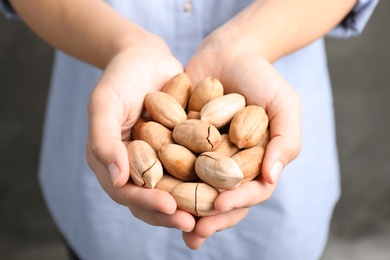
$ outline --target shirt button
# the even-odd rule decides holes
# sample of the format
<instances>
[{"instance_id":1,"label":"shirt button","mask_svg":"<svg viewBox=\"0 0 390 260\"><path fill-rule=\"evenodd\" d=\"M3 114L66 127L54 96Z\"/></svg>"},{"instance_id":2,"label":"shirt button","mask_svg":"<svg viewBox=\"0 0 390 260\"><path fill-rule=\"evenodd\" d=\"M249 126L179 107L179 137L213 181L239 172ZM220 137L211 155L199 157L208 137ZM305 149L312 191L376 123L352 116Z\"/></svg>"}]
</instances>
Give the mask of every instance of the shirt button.
<instances>
[{"instance_id":1,"label":"shirt button","mask_svg":"<svg viewBox=\"0 0 390 260\"><path fill-rule=\"evenodd\" d=\"M192 1L188 0L189 1L184 2L183 7L183 11L187 13L187 12L191 12L193 8L193 6Z\"/></svg>"}]
</instances>

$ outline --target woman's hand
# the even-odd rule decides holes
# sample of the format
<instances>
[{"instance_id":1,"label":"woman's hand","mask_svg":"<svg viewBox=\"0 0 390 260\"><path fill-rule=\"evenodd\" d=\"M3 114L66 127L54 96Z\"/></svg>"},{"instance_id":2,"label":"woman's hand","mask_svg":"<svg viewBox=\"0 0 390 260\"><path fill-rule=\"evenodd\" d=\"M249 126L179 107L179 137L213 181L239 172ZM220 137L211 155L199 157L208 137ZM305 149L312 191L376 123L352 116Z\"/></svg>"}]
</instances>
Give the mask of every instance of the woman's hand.
<instances>
[{"instance_id":1,"label":"woman's hand","mask_svg":"<svg viewBox=\"0 0 390 260\"><path fill-rule=\"evenodd\" d=\"M128 49L124 49L113 58L105 69L91 96L88 109L89 119L89 131L87 147L87 159L90 167L96 175L101 185L113 200L128 207L136 217L152 225L178 228L187 231L191 231L195 224L194 218L188 213L178 210L174 198L169 194L163 191L139 187L129 182L129 164L126 146L130 140L131 128L142 113L144 96L149 92L161 90L164 84L173 76L183 71L183 67L171 54L169 49L161 39L153 36L149 39L145 39L138 44L134 44Z\"/></svg>"},{"instance_id":2,"label":"woman's hand","mask_svg":"<svg viewBox=\"0 0 390 260\"><path fill-rule=\"evenodd\" d=\"M222 192L215 201L215 208L220 213L213 216L201 218L197 223L194 231L182 235L188 247L195 249L201 246L205 239L214 233L235 225L246 216L250 207L263 202L269 198L274 191L280 175L284 167L298 156L301 148L301 125L300 121L301 107L299 98L295 91L287 84L268 61L248 44L223 30L219 29L210 35L204 42L190 61L186 70L194 84L207 76L211 76L220 80L224 87L225 93L239 93L245 96L247 104L254 104L262 106L268 114L271 140L267 146L262 166L262 174L256 179L250 182L242 184L236 189Z\"/></svg>"}]
</instances>

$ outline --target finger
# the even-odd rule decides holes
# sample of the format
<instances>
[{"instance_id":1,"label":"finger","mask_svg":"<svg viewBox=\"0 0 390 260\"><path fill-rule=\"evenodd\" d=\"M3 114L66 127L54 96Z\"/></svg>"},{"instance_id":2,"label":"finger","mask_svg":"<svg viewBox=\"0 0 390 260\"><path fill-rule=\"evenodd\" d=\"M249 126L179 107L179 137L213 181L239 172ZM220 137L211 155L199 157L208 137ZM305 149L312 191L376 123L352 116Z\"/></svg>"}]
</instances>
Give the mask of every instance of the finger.
<instances>
[{"instance_id":1,"label":"finger","mask_svg":"<svg viewBox=\"0 0 390 260\"><path fill-rule=\"evenodd\" d=\"M273 184L277 182L285 166L292 161L299 155L301 148L301 107L298 95L288 87L286 87L279 91L284 93L277 93L275 98L267 108L267 112L269 117L270 135L271 139L267 146L262 166L262 174L264 179L269 183Z\"/></svg>"},{"instance_id":2,"label":"finger","mask_svg":"<svg viewBox=\"0 0 390 260\"><path fill-rule=\"evenodd\" d=\"M127 149L125 145L122 141L122 127L124 114L121 101L114 92L106 89L104 92L100 89L95 89L92 95L88 106L89 122L89 132L87 146L87 157L91 168L97 173L94 168L96 168L96 162L101 164L108 172L113 186L120 187L127 183L129 176L129 164L128 160ZM102 174L99 178L105 178Z\"/></svg>"},{"instance_id":3,"label":"finger","mask_svg":"<svg viewBox=\"0 0 390 260\"><path fill-rule=\"evenodd\" d=\"M151 225L164 227L171 228L176 228L181 230L184 232L191 232L194 228L196 223L194 217L190 214L182 210L178 210L172 214L167 214L157 211L130 210L134 216L143 221Z\"/></svg>"},{"instance_id":4,"label":"finger","mask_svg":"<svg viewBox=\"0 0 390 260\"><path fill-rule=\"evenodd\" d=\"M109 192L114 200L118 203L126 206L130 208L134 208L141 209L145 211L157 211L161 212L165 214L172 214L176 212L177 206L176 202L172 195L167 192L161 190L155 189L149 189L144 187L140 187L132 183L129 183L119 188L112 187Z\"/></svg>"},{"instance_id":5,"label":"finger","mask_svg":"<svg viewBox=\"0 0 390 260\"><path fill-rule=\"evenodd\" d=\"M214 203L215 209L219 212L228 212L234 209L244 208L248 208L263 202L269 199L276 187L276 184L270 184L262 179L261 176L257 179L249 182L243 183L238 187L232 190L227 190L221 193L216 199Z\"/></svg>"},{"instance_id":6,"label":"finger","mask_svg":"<svg viewBox=\"0 0 390 260\"><path fill-rule=\"evenodd\" d=\"M177 205L175 199L167 192L156 189L149 189L142 187L140 187L132 183L129 183L122 187L116 188L111 186L108 192L114 201L128 207L136 218L155 226L173 227L187 232L192 231L195 225L195 219L191 214L177 209Z\"/></svg>"},{"instance_id":7,"label":"finger","mask_svg":"<svg viewBox=\"0 0 390 260\"><path fill-rule=\"evenodd\" d=\"M182 235L184 241L188 248L195 250L199 249L206 239L199 236L194 232L193 231L191 232L183 232Z\"/></svg>"},{"instance_id":8,"label":"finger","mask_svg":"<svg viewBox=\"0 0 390 260\"><path fill-rule=\"evenodd\" d=\"M197 223L195 229L195 234L202 238L208 238L216 232L224 230L234 226L246 217L249 211L249 208L240 208L236 209L223 213L219 213L215 215L201 218Z\"/></svg>"},{"instance_id":9,"label":"finger","mask_svg":"<svg viewBox=\"0 0 390 260\"><path fill-rule=\"evenodd\" d=\"M148 189L143 187L139 187L130 183L122 188L119 188L121 192L118 192L119 199L117 199L120 203L129 207L135 217L142 220L147 223L157 226L172 227L188 232L192 231L195 225L195 218L190 214L181 210L177 210L177 205L175 199L167 192L156 189Z\"/></svg>"}]
</instances>

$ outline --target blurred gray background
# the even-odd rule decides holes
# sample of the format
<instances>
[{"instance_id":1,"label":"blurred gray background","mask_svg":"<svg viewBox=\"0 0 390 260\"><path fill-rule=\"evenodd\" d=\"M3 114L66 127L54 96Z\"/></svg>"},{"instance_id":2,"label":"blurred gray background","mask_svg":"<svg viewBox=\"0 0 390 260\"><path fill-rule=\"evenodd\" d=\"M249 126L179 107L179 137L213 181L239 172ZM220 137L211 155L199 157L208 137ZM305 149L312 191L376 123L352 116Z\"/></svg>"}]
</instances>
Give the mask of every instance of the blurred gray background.
<instances>
[{"instance_id":1,"label":"blurred gray background","mask_svg":"<svg viewBox=\"0 0 390 260\"><path fill-rule=\"evenodd\" d=\"M379 4L362 35L347 40L327 39L327 45L329 57L329 68L333 84L339 152L341 167L343 193L334 215L329 242L322 260L355 259L390 260L390 143L388 139L390 132L390 15L390 1L382 0ZM65 259L65 251L59 234L45 207L38 185L36 174L38 163L43 116L49 82L53 51L19 21L8 21L0 16L0 187L0 259Z\"/></svg>"}]
</instances>

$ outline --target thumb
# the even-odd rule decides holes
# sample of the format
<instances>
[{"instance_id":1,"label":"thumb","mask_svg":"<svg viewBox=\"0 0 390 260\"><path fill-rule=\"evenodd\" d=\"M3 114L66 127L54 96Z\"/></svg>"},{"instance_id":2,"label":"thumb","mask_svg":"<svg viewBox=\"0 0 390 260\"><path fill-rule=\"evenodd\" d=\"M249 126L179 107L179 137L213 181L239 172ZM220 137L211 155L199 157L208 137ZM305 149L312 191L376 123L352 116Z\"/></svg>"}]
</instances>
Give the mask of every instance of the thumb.
<instances>
[{"instance_id":1,"label":"thumb","mask_svg":"<svg viewBox=\"0 0 390 260\"><path fill-rule=\"evenodd\" d=\"M301 107L299 98L296 93L290 93L288 99L283 99L283 105L277 107L273 110L272 105L269 109L268 113L270 120L270 141L267 145L262 167L262 173L263 177L268 183L273 184L277 183L280 176L284 168L288 164L298 156L301 150L301 124L300 120L301 114ZM279 103L275 101L275 106Z\"/></svg>"},{"instance_id":2,"label":"thumb","mask_svg":"<svg viewBox=\"0 0 390 260\"><path fill-rule=\"evenodd\" d=\"M121 115L124 115L119 111L123 111L118 107L113 107L113 104L121 104L120 100L115 100L115 97L110 100L110 95L105 94L103 99L96 97L100 94L92 93L88 108L89 124L88 128L87 157L88 163L90 167L94 172L99 180L103 184L110 184L116 187L120 187L126 184L129 178L129 165L126 144L122 140L122 123Z\"/></svg>"},{"instance_id":3,"label":"thumb","mask_svg":"<svg viewBox=\"0 0 390 260\"><path fill-rule=\"evenodd\" d=\"M109 183L115 187L121 187L127 183L129 179L129 170L127 152L126 146L123 142L107 137L103 139L98 138L94 137L89 137L87 144L87 157L88 163L93 172L94 172L101 183Z\"/></svg>"}]
</instances>

